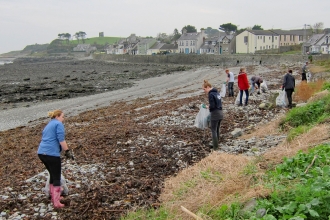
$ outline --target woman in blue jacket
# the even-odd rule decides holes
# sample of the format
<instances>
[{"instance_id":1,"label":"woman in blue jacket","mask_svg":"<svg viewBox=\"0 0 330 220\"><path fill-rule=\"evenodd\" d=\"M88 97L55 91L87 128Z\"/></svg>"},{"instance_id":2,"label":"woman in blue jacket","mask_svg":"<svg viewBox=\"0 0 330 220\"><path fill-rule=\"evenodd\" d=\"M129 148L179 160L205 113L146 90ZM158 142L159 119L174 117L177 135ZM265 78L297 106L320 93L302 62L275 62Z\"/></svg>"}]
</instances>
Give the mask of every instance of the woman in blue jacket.
<instances>
[{"instance_id":1,"label":"woman in blue jacket","mask_svg":"<svg viewBox=\"0 0 330 220\"><path fill-rule=\"evenodd\" d=\"M220 136L219 131L220 133L220 124L223 118L222 106L221 97L217 89L213 88L210 83L206 80L204 80L203 87L204 92L208 95L209 103L210 119L211 123L212 141L212 145L214 150L218 150L218 144Z\"/></svg>"},{"instance_id":2,"label":"woman in blue jacket","mask_svg":"<svg viewBox=\"0 0 330 220\"><path fill-rule=\"evenodd\" d=\"M49 182L50 186L50 193L52 198L52 202L55 208L61 208L65 205L60 203L61 186L60 182L61 178L61 161L60 154L63 149L67 158L73 159L73 156L69 150L67 144L65 140L65 131L63 123L64 119L64 113L60 110L54 110L56 111L49 112L48 115L51 119L50 121L43 130L42 134L42 138L38 150L38 157L43 163L50 174L50 178Z\"/></svg>"}]
</instances>

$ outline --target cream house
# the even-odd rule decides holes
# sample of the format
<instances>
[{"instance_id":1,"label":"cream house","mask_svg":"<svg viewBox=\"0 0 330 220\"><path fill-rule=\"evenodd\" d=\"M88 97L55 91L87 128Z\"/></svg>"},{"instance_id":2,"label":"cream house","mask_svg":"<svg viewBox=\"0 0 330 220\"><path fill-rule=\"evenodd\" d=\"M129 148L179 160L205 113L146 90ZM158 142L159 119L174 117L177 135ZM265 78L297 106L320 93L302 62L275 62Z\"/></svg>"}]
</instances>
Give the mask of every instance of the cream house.
<instances>
[{"instance_id":1,"label":"cream house","mask_svg":"<svg viewBox=\"0 0 330 220\"><path fill-rule=\"evenodd\" d=\"M165 43L156 42L154 45L147 50L147 55L151 55L158 54L160 53L160 49Z\"/></svg>"},{"instance_id":2,"label":"cream house","mask_svg":"<svg viewBox=\"0 0 330 220\"><path fill-rule=\"evenodd\" d=\"M305 38L306 38L307 41L311 36L313 31L309 30L302 30L304 29L298 30L284 30L277 29L273 30L269 30L279 35L279 46L284 46L297 45L303 43Z\"/></svg>"},{"instance_id":3,"label":"cream house","mask_svg":"<svg viewBox=\"0 0 330 220\"><path fill-rule=\"evenodd\" d=\"M278 49L279 47L279 35L273 32L265 30L245 30L245 31L236 36L236 53L255 53L255 51L259 50L274 49Z\"/></svg>"}]
</instances>

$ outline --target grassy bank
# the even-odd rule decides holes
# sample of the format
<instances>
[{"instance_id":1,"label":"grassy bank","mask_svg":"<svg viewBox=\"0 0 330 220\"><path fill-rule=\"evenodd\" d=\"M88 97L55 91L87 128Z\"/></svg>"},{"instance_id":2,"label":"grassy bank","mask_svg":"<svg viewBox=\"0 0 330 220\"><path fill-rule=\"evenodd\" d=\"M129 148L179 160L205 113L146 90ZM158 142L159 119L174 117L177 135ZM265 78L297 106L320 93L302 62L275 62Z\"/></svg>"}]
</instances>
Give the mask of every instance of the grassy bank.
<instances>
[{"instance_id":1,"label":"grassy bank","mask_svg":"<svg viewBox=\"0 0 330 220\"><path fill-rule=\"evenodd\" d=\"M84 40L85 44L100 44L98 45L112 44L118 41L122 37L94 37L92 38L87 38ZM75 44L77 45L78 43L81 44L83 43L82 40L73 40L69 42L71 43L69 44Z\"/></svg>"}]
</instances>

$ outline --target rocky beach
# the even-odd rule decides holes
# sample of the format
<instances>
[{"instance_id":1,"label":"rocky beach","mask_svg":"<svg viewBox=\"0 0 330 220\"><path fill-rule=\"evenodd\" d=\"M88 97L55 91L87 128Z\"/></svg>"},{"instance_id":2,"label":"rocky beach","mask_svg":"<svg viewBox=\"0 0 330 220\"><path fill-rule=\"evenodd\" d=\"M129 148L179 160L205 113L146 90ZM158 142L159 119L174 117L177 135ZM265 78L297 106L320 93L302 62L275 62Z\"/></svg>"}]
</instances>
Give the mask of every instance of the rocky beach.
<instances>
[{"instance_id":1,"label":"rocky beach","mask_svg":"<svg viewBox=\"0 0 330 220\"><path fill-rule=\"evenodd\" d=\"M0 106L1 132L0 142L2 149L0 153L1 161L1 182L3 186L0 190L0 219L118 219L128 211L146 207L158 207L161 202L159 198L164 180L206 157L211 151L208 145L211 135L209 129L202 130L193 126L201 103L207 103L207 98L200 87L204 79L208 79L213 86L220 89L226 78L223 67L214 66L141 64L105 62L94 60L77 60L65 58L54 59L23 59L0 66L1 86L1 102ZM247 67L248 76L261 75L267 83L268 91L250 97L249 106L239 107L234 103L238 91L235 85L235 97L224 97L223 102L225 118L221 124L221 137L219 153L242 154L249 156L261 155L269 149L277 146L286 137L282 135L270 135L260 138L236 139L242 134L248 134L274 120L288 110L274 106L275 99L280 87L283 74L287 70L287 66L266 66L256 65ZM67 116L65 123L68 146L74 150L76 161L63 159L63 171L69 191L62 201L67 208L55 211L42 190L47 177L43 166L37 157L36 152L41 136L41 132L47 121L47 111L62 108ZM297 78L300 64L291 64ZM240 66L229 68L236 76ZM260 105L267 102L272 105Z\"/></svg>"}]
</instances>

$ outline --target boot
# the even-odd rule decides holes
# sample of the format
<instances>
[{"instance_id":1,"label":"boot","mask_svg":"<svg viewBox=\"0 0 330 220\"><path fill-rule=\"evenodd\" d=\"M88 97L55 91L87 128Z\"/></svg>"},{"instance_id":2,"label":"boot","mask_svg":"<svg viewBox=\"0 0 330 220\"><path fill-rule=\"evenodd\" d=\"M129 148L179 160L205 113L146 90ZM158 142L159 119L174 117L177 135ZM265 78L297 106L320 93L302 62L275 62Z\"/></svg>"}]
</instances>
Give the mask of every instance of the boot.
<instances>
[{"instance_id":1,"label":"boot","mask_svg":"<svg viewBox=\"0 0 330 220\"><path fill-rule=\"evenodd\" d=\"M61 204L60 201L61 187L59 186L53 186L52 196L52 200L54 208L60 208L64 207L64 204Z\"/></svg>"},{"instance_id":2,"label":"boot","mask_svg":"<svg viewBox=\"0 0 330 220\"><path fill-rule=\"evenodd\" d=\"M212 140L213 150L218 150L218 142L217 138L213 138Z\"/></svg>"},{"instance_id":3,"label":"boot","mask_svg":"<svg viewBox=\"0 0 330 220\"><path fill-rule=\"evenodd\" d=\"M52 203L53 203L53 199L52 195L53 189L54 188L53 184L50 184L50 188L49 195ZM62 195L61 197L60 195L60 200L63 199Z\"/></svg>"}]
</instances>

